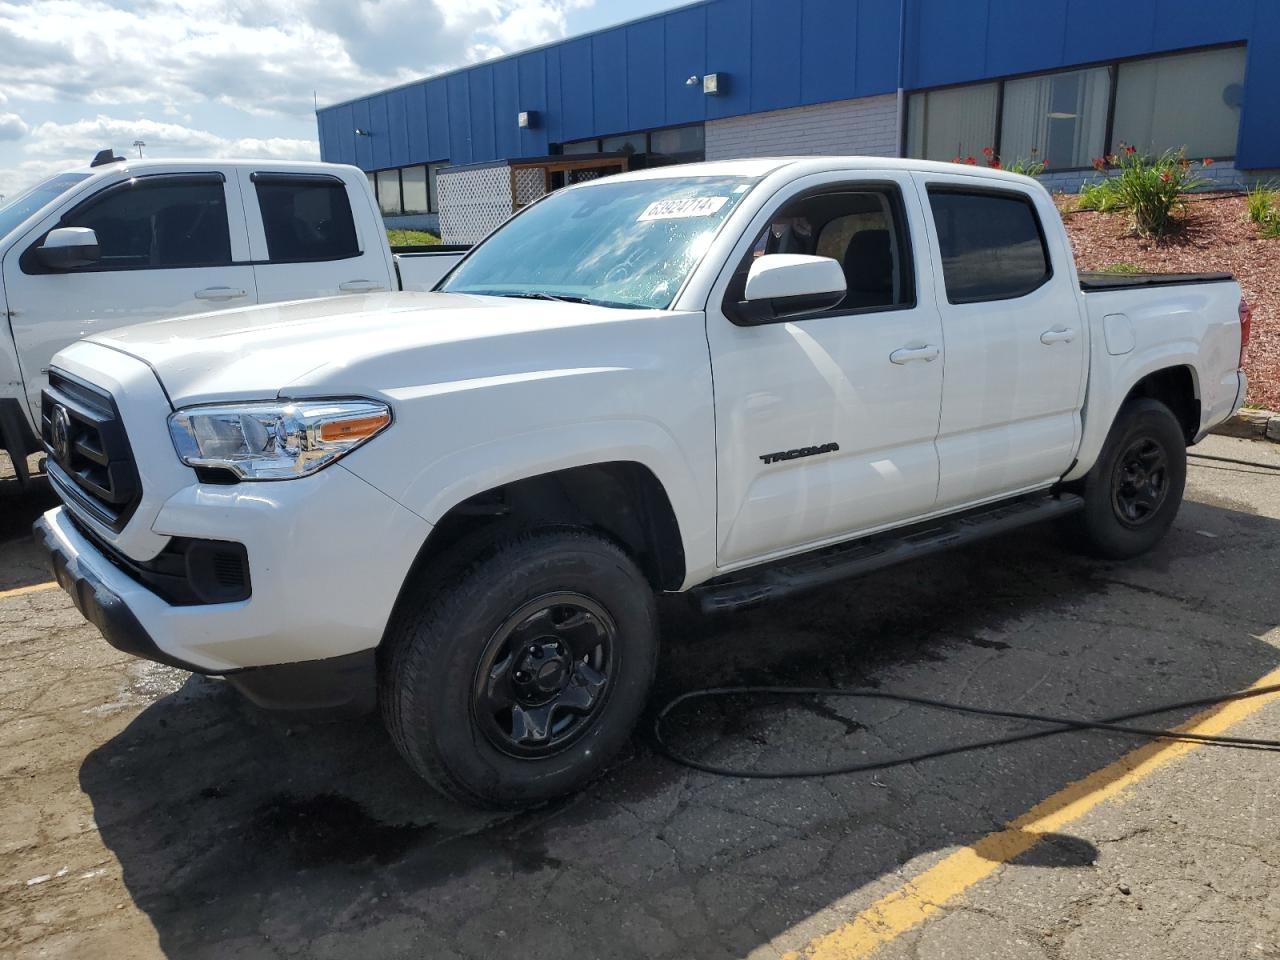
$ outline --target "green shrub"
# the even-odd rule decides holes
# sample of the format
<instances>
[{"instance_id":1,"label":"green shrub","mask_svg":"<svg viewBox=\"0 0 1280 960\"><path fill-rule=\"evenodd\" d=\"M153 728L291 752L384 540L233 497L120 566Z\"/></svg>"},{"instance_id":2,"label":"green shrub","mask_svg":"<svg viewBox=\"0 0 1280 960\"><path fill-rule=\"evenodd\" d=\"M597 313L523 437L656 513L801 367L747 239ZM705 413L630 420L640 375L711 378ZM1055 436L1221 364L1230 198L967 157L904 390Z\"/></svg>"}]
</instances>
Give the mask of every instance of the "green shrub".
<instances>
[{"instance_id":1,"label":"green shrub","mask_svg":"<svg viewBox=\"0 0 1280 960\"><path fill-rule=\"evenodd\" d=\"M1257 225L1262 236L1272 238L1280 238L1280 190L1273 181L1265 185L1258 184L1248 190L1247 197L1248 218Z\"/></svg>"},{"instance_id":2,"label":"green shrub","mask_svg":"<svg viewBox=\"0 0 1280 960\"><path fill-rule=\"evenodd\" d=\"M980 164L992 169L1003 169L1013 173L1037 178L1047 170L1048 164L1038 158L1038 149L1032 148L1030 158L1024 159L1019 158L1007 163L1000 158L992 147L985 147L981 151L984 159L980 162L977 157L970 155L966 157L960 156L953 158L952 163L976 166Z\"/></svg>"},{"instance_id":3,"label":"green shrub","mask_svg":"<svg viewBox=\"0 0 1280 960\"><path fill-rule=\"evenodd\" d=\"M1129 215L1133 229L1141 236L1163 236L1174 223L1174 214L1185 206L1182 194L1205 184L1206 180L1196 175L1194 164L1186 159L1184 150L1168 151L1158 157L1152 157L1141 153L1133 146L1124 146L1117 155L1095 159L1093 166L1100 172L1109 174L1105 179L1082 186L1079 204L1081 208L1105 212L1124 211ZM1200 167L1210 165L1212 160L1203 160Z\"/></svg>"}]
</instances>

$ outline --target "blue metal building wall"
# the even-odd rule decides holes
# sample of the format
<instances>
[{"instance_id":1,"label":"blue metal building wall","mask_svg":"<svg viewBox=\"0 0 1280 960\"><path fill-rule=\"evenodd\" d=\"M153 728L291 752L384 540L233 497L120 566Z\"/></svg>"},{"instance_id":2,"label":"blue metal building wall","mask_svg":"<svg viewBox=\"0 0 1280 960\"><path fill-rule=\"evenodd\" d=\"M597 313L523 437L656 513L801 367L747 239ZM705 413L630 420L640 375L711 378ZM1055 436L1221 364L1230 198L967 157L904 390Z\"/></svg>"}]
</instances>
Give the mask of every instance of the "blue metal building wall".
<instances>
[{"instance_id":1,"label":"blue metal building wall","mask_svg":"<svg viewBox=\"0 0 1280 960\"><path fill-rule=\"evenodd\" d=\"M1221 43L1248 41L1250 48L1237 163L1243 168L1280 168L1280 0L995 0L708 0L646 19L322 109L317 115L322 158L371 169L445 160L464 163L545 155L555 143L896 91L900 49L906 50L902 74L908 90ZM684 80L708 72L728 75L727 91L710 98ZM536 129L518 129L517 113L536 110L542 119ZM372 136L355 136L358 127Z\"/></svg>"}]
</instances>

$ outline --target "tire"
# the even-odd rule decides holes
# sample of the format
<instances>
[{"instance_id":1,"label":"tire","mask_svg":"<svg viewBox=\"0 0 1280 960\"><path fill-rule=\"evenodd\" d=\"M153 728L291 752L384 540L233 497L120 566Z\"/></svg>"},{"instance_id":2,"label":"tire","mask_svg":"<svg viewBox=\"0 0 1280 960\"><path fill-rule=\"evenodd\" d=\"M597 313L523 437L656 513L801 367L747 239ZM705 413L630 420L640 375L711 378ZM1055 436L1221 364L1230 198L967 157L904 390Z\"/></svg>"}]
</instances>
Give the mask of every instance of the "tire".
<instances>
[{"instance_id":1,"label":"tire","mask_svg":"<svg viewBox=\"0 0 1280 960\"><path fill-rule=\"evenodd\" d=\"M1186 475L1186 445L1181 425L1169 408L1157 400L1143 398L1128 402L1118 414L1095 466L1085 477L1080 491L1085 502L1084 510L1068 520L1071 539L1084 550L1103 559L1126 560L1149 551L1165 536L1175 519L1183 498Z\"/></svg>"},{"instance_id":2,"label":"tire","mask_svg":"<svg viewBox=\"0 0 1280 960\"><path fill-rule=\"evenodd\" d=\"M613 543L580 529L550 528L500 538L445 581L435 584L430 570L405 591L381 658L379 699L385 723L400 753L418 774L441 793L471 805L511 808L535 805L577 790L601 773L626 742L644 706L655 673L658 645L653 589L632 560Z\"/></svg>"}]
</instances>

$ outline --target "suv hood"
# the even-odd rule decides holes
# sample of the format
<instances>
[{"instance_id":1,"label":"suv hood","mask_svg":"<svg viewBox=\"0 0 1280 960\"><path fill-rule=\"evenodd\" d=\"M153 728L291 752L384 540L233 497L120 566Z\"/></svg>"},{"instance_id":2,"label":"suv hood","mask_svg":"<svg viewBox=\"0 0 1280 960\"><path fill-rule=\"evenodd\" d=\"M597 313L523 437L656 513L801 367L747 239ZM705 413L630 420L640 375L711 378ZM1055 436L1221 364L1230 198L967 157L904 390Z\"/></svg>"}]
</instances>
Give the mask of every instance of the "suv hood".
<instances>
[{"instance_id":1,"label":"suv hood","mask_svg":"<svg viewBox=\"0 0 1280 960\"><path fill-rule=\"evenodd\" d=\"M135 357L152 367L176 407L208 402L330 395L378 396L402 388L458 379L514 373L563 365L581 343L582 327L610 326L654 311L616 309L558 302L440 293L397 292L359 295L250 307L140 324L104 332L88 339Z\"/></svg>"}]
</instances>

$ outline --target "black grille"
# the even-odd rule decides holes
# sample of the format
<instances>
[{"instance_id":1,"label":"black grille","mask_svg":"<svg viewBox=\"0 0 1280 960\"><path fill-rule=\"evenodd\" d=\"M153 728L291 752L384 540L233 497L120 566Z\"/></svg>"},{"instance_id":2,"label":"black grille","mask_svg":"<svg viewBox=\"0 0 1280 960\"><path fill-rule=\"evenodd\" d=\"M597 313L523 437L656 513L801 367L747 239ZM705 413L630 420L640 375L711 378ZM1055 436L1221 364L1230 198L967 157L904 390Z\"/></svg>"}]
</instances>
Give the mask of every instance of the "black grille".
<instances>
[{"instance_id":1,"label":"black grille","mask_svg":"<svg viewBox=\"0 0 1280 960\"><path fill-rule=\"evenodd\" d=\"M42 440L49 457L48 472L60 495L112 530L122 530L141 498L142 489L131 449L115 402L109 394L56 370L50 370L48 388L42 392L41 415Z\"/></svg>"},{"instance_id":2,"label":"black grille","mask_svg":"<svg viewBox=\"0 0 1280 960\"><path fill-rule=\"evenodd\" d=\"M178 606L237 602L251 597L251 582L246 548L241 543L175 537L151 560L143 562L132 560L101 538L72 515L71 519L78 531L93 543L113 565L171 605Z\"/></svg>"}]
</instances>

